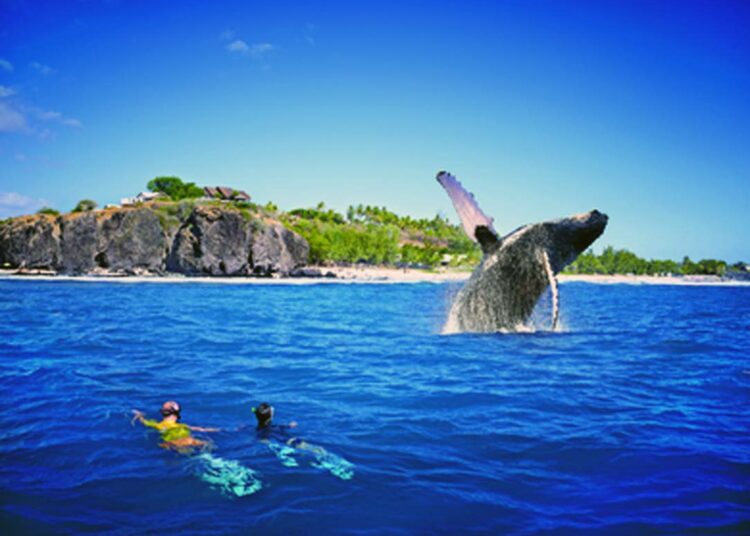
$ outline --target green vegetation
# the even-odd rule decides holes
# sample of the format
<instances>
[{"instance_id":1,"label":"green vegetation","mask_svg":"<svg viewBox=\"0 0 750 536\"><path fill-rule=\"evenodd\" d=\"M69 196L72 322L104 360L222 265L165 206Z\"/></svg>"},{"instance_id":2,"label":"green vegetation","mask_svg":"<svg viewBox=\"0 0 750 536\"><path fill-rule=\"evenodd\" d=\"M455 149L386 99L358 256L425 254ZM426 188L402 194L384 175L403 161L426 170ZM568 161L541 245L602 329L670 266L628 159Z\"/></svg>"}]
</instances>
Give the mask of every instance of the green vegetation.
<instances>
[{"instance_id":1,"label":"green vegetation","mask_svg":"<svg viewBox=\"0 0 750 536\"><path fill-rule=\"evenodd\" d=\"M744 269L744 263L737 263L729 267L725 261L710 259L705 259L695 262L686 256L680 263L670 260L644 259L625 249L615 250L612 246L607 246L598 257L590 250L582 254L562 272L572 274L606 274L665 275L714 275L723 276L728 271L739 271Z\"/></svg>"},{"instance_id":2,"label":"green vegetation","mask_svg":"<svg viewBox=\"0 0 750 536\"><path fill-rule=\"evenodd\" d=\"M269 201L264 207L265 210L269 213L275 213L279 211L278 206L274 203Z\"/></svg>"},{"instance_id":3,"label":"green vegetation","mask_svg":"<svg viewBox=\"0 0 750 536\"><path fill-rule=\"evenodd\" d=\"M79 201L75 208L71 211L74 213L83 212L89 212L95 210L98 206L96 202L92 200L88 199L83 200Z\"/></svg>"},{"instance_id":4,"label":"green vegetation","mask_svg":"<svg viewBox=\"0 0 750 536\"><path fill-rule=\"evenodd\" d=\"M185 221L189 217L195 206L195 202L188 200L183 201L168 203L158 203L153 208L158 212L175 218L181 221Z\"/></svg>"},{"instance_id":5,"label":"green vegetation","mask_svg":"<svg viewBox=\"0 0 750 536\"><path fill-rule=\"evenodd\" d=\"M282 220L288 228L302 235L310 243L311 261L315 263L329 262L365 262L375 264L393 264L400 263L433 267L446 260L451 266L474 265L482 257L479 249L463 232L460 227L450 224L446 218L438 215L431 219L417 219L399 216L385 208L359 205L349 207L345 216L327 207L321 202L316 207L295 209L281 215ZM269 202L265 209L278 208Z\"/></svg>"},{"instance_id":6,"label":"green vegetation","mask_svg":"<svg viewBox=\"0 0 750 536\"><path fill-rule=\"evenodd\" d=\"M257 211L258 207L256 204L250 201L235 200L229 202L229 206L233 207L240 210L244 210Z\"/></svg>"},{"instance_id":7,"label":"green vegetation","mask_svg":"<svg viewBox=\"0 0 750 536\"><path fill-rule=\"evenodd\" d=\"M153 192L161 192L165 194L174 201L197 198L203 196L203 189L191 182L185 183L178 177L170 176L164 176L162 177L157 177L147 183L147 188Z\"/></svg>"},{"instance_id":8,"label":"green vegetation","mask_svg":"<svg viewBox=\"0 0 750 536\"><path fill-rule=\"evenodd\" d=\"M37 211L37 214L43 214L47 215L56 216L60 215L60 212L52 208L48 207L43 207Z\"/></svg>"}]
</instances>

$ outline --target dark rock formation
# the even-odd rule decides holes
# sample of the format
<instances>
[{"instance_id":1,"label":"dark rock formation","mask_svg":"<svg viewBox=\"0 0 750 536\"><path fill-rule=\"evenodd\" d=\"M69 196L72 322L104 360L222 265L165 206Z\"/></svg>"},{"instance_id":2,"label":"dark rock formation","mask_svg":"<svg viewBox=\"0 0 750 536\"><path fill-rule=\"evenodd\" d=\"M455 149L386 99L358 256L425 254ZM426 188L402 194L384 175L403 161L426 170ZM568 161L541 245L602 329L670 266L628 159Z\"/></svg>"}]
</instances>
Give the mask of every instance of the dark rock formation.
<instances>
[{"instance_id":1,"label":"dark rock formation","mask_svg":"<svg viewBox=\"0 0 750 536\"><path fill-rule=\"evenodd\" d=\"M40 215L17 218L0 226L0 265L6 264L20 268L49 269L57 268L60 257L60 227L56 217L47 215Z\"/></svg>"},{"instance_id":2,"label":"dark rock formation","mask_svg":"<svg viewBox=\"0 0 750 536\"><path fill-rule=\"evenodd\" d=\"M99 267L114 271L145 271L159 273L164 270L165 260L169 247L165 229L161 225L158 215L153 210L146 208L105 212L99 220L99 241L96 262Z\"/></svg>"},{"instance_id":3,"label":"dark rock formation","mask_svg":"<svg viewBox=\"0 0 750 536\"><path fill-rule=\"evenodd\" d=\"M238 211L228 211L215 207L197 207L192 213L185 224L178 232L171 252L167 260L167 267L169 271L195 275L246 275L250 272L249 265L249 251L252 233L249 221Z\"/></svg>"},{"instance_id":4,"label":"dark rock formation","mask_svg":"<svg viewBox=\"0 0 750 536\"><path fill-rule=\"evenodd\" d=\"M294 270L289 274L290 277L311 278L337 278L336 274L330 270L325 272L319 268L311 267L302 267Z\"/></svg>"},{"instance_id":5,"label":"dark rock formation","mask_svg":"<svg viewBox=\"0 0 750 536\"><path fill-rule=\"evenodd\" d=\"M61 230L60 248L61 252L60 262L57 267L61 272L68 274L77 274L88 273L96 267L95 259L97 255L98 239L98 227L95 213L73 214L67 218L60 218Z\"/></svg>"},{"instance_id":6,"label":"dark rock formation","mask_svg":"<svg viewBox=\"0 0 750 536\"><path fill-rule=\"evenodd\" d=\"M267 276L277 273L287 275L295 269L304 265L309 254L309 245L304 238L279 224L265 224L260 231L255 234L251 250L251 258L253 274Z\"/></svg>"},{"instance_id":7,"label":"dark rock formation","mask_svg":"<svg viewBox=\"0 0 750 536\"><path fill-rule=\"evenodd\" d=\"M248 211L226 206L197 206L181 218L166 216L155 208L143 207L70 214L58 217L43 215L20 217L0 224L0 265L27 270L49 269L66 274L161 274L167 272L195 275L231 276L236 275L284 276L307 263L309 247L305 239L274 221L262 221Z\"/></svg>"}]
</instances>

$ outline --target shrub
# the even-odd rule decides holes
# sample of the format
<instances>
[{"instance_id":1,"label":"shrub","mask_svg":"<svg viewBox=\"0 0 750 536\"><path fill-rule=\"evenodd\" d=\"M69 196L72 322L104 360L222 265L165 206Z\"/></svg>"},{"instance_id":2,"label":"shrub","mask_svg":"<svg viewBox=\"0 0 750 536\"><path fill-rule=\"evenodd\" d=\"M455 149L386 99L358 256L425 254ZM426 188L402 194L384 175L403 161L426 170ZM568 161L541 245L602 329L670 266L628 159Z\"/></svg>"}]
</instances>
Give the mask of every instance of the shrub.
<instances>
[{"instance_id":1,"label":"shrub","mask_svg":"<svg viewBox=\"0 0 750 536\"><path fill-rule=\"evenodd\" d=\"M257 210L257 205L254 203L250 201L244 201L241 200L237 201L232 201L231 203L235 208L242 209L247 209L255 211Z\"/></svg>"},{"instance_id":2,"label":"shrub","mask_svg":"<svg viewBox=\"0 0 750 536\"><path fill-rule=\"evenodd\" d=\"M177 201L184 199L193 199L203 196L203 189L191 182L185 183L178 177L172 176L157 177L148 182L147 187L151 192L161 192L169 196L172 200Z\"/></svg>"},{"instance_id":3,"label":"shrub","mask_svg":"<svg viewBox=\"0 0 750 536\"><path fill-rule=\"evenodd\" d=\"M156 205L154 208L158 213L163 214L176 219L181 223L186 221L192 212L195 206L195 202L188 200L177 203L164 203Z\"/></svg>"},{"instance_id":4,"label":"shrub","mask_svg":"<svg viewBox=\"0 0 750 536\"><path fill-rule=\"evenodd\" d=\"M95 201L88 199L80 200L72 212L76 213L79 212L87 212L92 211L97 208L97 204Z\"/></svg>"},{"instance_id":5,"label":"shrub","mask_svg":"<svg viewBox=\"0 0 750 536\"><path fill-rule=\"evenodd\" d=\"M37 211L37 214L42 214L54 216L59 216L60 212L52 208L48 207L43 207Z\"/></svg>"}]
</instances>

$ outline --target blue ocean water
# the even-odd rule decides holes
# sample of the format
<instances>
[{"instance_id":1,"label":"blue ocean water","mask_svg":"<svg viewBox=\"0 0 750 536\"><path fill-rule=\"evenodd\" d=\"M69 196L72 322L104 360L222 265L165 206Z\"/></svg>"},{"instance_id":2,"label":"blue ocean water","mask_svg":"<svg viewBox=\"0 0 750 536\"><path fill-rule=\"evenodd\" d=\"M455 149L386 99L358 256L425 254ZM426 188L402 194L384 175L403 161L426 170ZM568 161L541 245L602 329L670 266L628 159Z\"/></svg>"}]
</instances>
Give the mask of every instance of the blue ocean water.
<instances>
[{"instance_id":1,"label":"blue ocean water","mask_svg":"<svg viewBox=\"0 0 750 536\"><path fill-rule=\"evenodd\" d=\"M749 533L750 517L750 287L702 287L563 284L560 288L564 331L497 335L439 335L455 284L218 285L0 280L0 533L78 533L83 531L314 534L508 533L515 534ZM158 434L130 422L132 407L154 416L167 398L181 402L184 423L223 428L210 436L214 444L211 455L254 470L264 485L257 493L241 497L225 495L197 475L195 458L158 448ZM276 422L296 420L298 435L353 463L354 477L346 481L302 458L297 466L287 467L253 433L251 407L264 400L276 405Z\"/></svg>"}]
</instances>

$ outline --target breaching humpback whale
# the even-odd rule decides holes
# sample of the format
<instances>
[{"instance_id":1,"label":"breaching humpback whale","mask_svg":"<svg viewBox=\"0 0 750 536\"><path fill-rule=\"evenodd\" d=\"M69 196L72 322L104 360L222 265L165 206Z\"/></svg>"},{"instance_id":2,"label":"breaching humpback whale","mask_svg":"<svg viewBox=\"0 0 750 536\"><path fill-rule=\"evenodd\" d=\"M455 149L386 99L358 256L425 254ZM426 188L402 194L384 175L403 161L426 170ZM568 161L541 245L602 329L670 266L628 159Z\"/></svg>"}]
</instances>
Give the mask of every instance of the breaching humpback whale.
<instances>
[{"instance_id":1,"label":"breaching humpback whale","mask_svg":"<svg viewBox=\"0 0 750 536\"><path fill-rule=\"evenodd\" d=\"M540 297L548 285L552 285L554 301L557 296L555 275L572 262L602 234L609 218L597 210L557 220L523 226L501 238L493 227L493 219L484 214L474 199L451 174L442 171L437 174L437 180L447 191L460 218L464 230L471 239L479 243L484 255L481 261L466 284L459 292L452 305L445 332L491 332L517 330L525 325ZM552 324L554 329L557 324L557 307L555 303Z\"/></svg>"}]
</instances>

